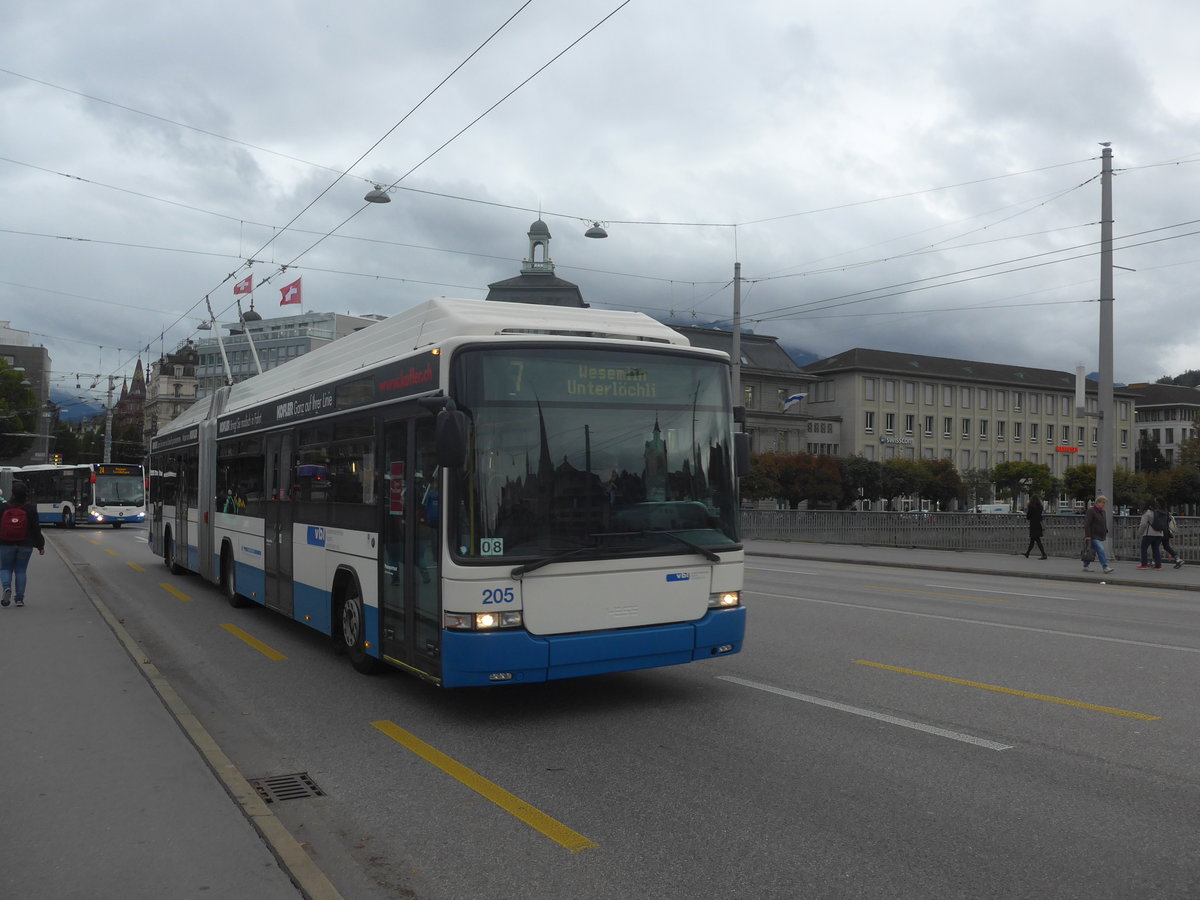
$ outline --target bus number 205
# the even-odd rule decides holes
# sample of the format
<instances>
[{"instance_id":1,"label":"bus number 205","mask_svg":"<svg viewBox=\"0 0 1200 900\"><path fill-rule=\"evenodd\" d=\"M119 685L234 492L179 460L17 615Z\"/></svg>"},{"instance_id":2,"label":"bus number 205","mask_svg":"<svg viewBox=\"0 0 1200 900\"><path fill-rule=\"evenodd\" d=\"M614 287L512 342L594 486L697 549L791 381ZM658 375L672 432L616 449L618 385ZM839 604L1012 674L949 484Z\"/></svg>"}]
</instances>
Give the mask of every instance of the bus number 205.
<instances>
[{"instance_id":1,"label":"bus number 205","mask_svg":"<svg viewBox=\"0 0 1200 900\"><path fill-rule=\"evenodd\" d=\"M482 590L483 602L484 605L493 604L510 603L514 602L515 598L513 587L504 587L506 588L486 589Z\"/></svg>"}]
</instances>

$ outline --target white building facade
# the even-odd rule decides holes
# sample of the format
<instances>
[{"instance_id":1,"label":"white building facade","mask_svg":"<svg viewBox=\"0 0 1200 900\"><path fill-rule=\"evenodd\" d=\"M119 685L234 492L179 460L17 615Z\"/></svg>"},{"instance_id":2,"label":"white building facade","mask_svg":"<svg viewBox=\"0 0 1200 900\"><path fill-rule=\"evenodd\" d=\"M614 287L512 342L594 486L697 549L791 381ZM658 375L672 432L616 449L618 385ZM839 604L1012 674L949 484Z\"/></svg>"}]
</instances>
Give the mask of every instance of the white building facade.
<instances>
[{"instance_id":1,"label":"white building facade","mask_svg":"<svg viewBox=\"0 0 1200 900\"><path fill-rule=\"evenodd\" d=\"M960 471L987 470L998 463L1026 461L1047 466L1056 478L1078 464L1098 462L1099 425L1096 382L1086 384L1086 416L1075 413L1075 373L856 348L802 368L818 378L807 399L808 412L823 419L841 418L842 453L872 459L947 459ZM1114 457L1116 468L1133 470L1136 438L1133 432L1134 392L1119 387L1115 392Z\"/></svg>"}]
</instances>

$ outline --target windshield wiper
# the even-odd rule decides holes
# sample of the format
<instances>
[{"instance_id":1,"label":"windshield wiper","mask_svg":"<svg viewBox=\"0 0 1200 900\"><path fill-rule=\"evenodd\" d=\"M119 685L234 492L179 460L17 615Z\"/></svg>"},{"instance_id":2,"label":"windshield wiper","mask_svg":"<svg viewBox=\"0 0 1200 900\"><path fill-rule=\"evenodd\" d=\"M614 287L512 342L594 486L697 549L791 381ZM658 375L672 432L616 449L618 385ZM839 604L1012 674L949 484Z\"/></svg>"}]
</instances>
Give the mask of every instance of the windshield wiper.
<instances>
[{"instance_id":1,"label":"windshield wiper","mask_svg":"<svg viewBox=\"0 0 1200 900\"><path fill-rule=\"evenodd\" d=\"M605 556L617 551L623 551L627 548L602 547L594 545L571 549L528 563L513 568L509 575L515 579L519 579L525 574L550 564L581 555L590 553Z\"/></svg>"},{"instance_id":2,"label":"windshield wiper","mask_svg":"<svg viewBox=\"0 0 1200 900\"><path fill-rule=\"evenodd\" d=\"M643 531L639 533L644 536L651 535L662 535L673 539L700 554L710 561L715 562L720 562L721 558L718 554L700 545L673 532L667 531Z\"/></svg>"},{"instance_id":3,"label":"windshield wiper","mask_svg":"<svg viewBox=\"0 0 1200 900\"><path fill-rule=\"evenodd\" d=\"M628 545L617 545L606 547L594 545L571 549L528 563L516 567L509 572L512 578L519 579L525 574L550 564L586 554L595 554L597 558L618 553L627 553L635 548ZM608 533L594 536L609 538L635 536L643 538L660 535L668 537L687 547L712 562L720 562L721 558L718 554L670 531L644 531Z\"/></svg>"}]
</instances>

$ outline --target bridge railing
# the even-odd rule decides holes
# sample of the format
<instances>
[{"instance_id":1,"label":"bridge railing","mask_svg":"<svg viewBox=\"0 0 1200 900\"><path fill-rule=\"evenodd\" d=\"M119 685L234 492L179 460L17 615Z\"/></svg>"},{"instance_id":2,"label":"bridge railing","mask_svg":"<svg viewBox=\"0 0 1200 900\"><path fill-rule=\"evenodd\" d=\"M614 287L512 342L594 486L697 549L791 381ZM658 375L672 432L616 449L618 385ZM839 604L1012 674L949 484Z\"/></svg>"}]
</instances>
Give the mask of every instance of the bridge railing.
<instances>
[{"instance_id":1,"label":"bridge railing","mask_svg":"<svg viewBox=\"0 0 1200 900\"><path fill-rule=\"evenodd\" d=\"M746 539L785 540L930 549L984 551L1005 554L1024 551L1028 543L1028 523L1022 514L930 513L871 512L843 510L742 509L742 536ZM1083 515L1048 515L1043 518L1043 544L1050 556L1077 557L1083 545ZM1112 559L1130 560L1140 556L1140 540L1136 534L1139 516L1110 516L1106 546ZM1176 517L1178 532L1171 543L1184 559L1200 558L1200 519Z\"/></svg>"}]
</instances>

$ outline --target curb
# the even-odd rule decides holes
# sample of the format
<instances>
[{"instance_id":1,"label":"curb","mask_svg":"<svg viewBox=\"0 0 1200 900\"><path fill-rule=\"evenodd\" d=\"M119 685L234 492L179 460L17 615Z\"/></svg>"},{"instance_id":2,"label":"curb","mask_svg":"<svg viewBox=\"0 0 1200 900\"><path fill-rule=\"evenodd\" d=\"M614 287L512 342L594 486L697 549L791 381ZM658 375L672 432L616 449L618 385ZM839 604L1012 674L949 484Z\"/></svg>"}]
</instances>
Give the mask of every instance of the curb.
<instances>
[{"instance_id":1,"label":"curb","mask_svg":"<svg viewBox=\"0 0 1200 900\"><path fill-rule=\"evenodd\" d=\"M213 773L265 843L294 884L308 900L345 900L342 896L240 772L132 636L83 577L77 567L53 541L48 541L80 587L146 679L163 704Z\"/></svg>"}]
</instances>

